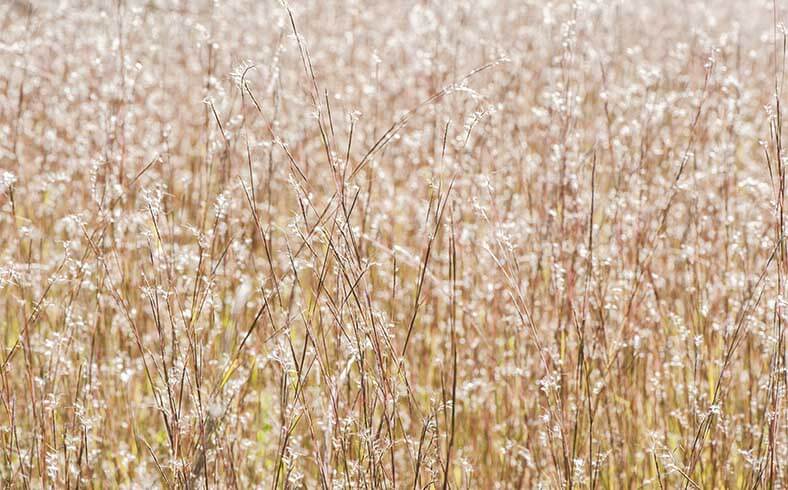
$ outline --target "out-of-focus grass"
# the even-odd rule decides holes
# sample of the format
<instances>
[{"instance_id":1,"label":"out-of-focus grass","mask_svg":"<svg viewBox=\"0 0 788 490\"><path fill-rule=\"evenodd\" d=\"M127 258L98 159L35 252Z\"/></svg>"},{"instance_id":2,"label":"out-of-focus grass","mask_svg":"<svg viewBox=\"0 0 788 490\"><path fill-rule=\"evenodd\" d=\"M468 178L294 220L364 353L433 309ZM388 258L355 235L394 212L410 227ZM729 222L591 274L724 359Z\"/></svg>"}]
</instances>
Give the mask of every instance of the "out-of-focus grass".
<instances>
[{"instance_id":1,"label":"out-of-focus grass","mask_svg":"<svg viewBox=\"0 0 788 490\"><path fill-rule=\"evenodd\" d=\"M786 422L785 157L782 153L782 101L786 39L780 2L438 1L122 1L12 2L0 5L0 466L3 487L54 488L782 488L788 483Z\"/></svg>"}]
</instances>

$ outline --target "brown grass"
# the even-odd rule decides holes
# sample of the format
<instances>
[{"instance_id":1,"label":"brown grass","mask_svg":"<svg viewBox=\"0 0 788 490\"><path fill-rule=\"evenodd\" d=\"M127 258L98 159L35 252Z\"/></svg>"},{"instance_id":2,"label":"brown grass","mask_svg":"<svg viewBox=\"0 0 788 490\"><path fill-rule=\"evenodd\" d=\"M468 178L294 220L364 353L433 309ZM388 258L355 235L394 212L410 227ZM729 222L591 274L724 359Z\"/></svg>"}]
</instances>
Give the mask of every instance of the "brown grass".
<instances>
[{"instance_id":1,"label":"brown grass","mask_svg":"<svg viewBox=\"0 0 788 490\"><path fill-rule=\"evenodd\" d=\"M53 488L786 488L788 448L786 345L788 249L785 238L786 155L782 152L782 97L786 58L785 5L769 1L387 1L291 1L68 0L0 3L0 480L5 488Z\"/></svg>"}]
</instances>

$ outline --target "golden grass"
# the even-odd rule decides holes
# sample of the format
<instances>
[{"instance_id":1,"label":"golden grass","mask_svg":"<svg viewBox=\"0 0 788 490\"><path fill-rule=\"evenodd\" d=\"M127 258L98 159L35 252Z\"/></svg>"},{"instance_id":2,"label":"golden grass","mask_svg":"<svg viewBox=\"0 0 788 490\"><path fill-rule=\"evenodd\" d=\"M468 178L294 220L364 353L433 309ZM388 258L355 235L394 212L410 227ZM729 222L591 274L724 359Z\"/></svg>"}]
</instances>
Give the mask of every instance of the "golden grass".
<instances>
[{"instance_id":1,"label":"golden grass","mask_svg":"<svg viewBox=\"0 0 788 490\"><path fill-rule=\"evenodd\" d=\"M784 205L787 156L782 154L782 97L786 56L785 5L770 1L370 1L144 0L14 2L0 3L0 482L14 488L785 488L788 483L786 334L788 254Z\"/></svg>"}]
</instances>

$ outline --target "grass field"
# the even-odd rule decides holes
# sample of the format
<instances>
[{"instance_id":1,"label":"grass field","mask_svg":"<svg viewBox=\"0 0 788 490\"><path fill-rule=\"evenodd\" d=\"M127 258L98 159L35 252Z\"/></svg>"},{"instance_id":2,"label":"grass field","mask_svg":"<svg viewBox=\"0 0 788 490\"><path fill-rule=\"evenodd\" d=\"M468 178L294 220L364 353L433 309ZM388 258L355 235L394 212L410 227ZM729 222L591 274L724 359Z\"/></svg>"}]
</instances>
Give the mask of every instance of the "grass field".
<instances>
[{"instance_id":1,"label":"grass field","mask_svg":"<svg viewBox=\"0 0 788 490\"><path fill-rule=\"evenodd\" d=\"M788 248L785 204L788 163L782 141L788 6L783 0L552 0L290 0L3 0L0 7L0 486L5 488L724 489L788 489Z\"/></svg>"}]
</instances>

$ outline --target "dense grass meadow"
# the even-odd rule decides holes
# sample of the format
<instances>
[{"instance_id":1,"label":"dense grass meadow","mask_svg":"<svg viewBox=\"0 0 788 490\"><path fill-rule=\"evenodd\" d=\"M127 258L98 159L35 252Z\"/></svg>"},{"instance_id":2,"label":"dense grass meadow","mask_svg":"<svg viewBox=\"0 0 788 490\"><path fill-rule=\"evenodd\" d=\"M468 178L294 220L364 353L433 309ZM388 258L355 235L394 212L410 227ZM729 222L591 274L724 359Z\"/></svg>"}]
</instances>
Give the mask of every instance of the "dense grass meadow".
<instances>
[{"instance_id":1,"label":"dense grass meadow","mask_svg":"<svg viewBox=\"0 0 788 490\"><path fill-rule=\"evenodd\" d=\"M0 488L369 489L787 489L788 485L788 236L783 118L788 54L788 4L783 0L189 0L0 0Z\"/></svg>"}]
</instances>

